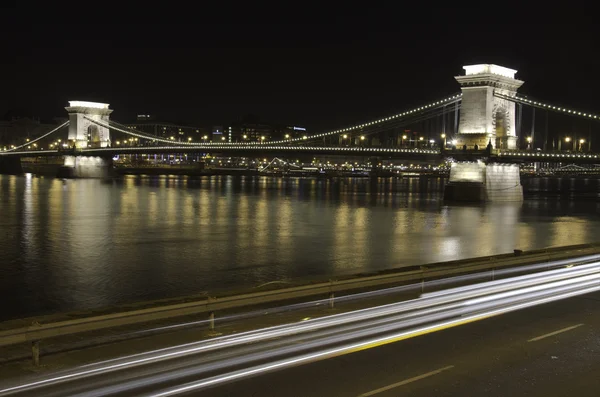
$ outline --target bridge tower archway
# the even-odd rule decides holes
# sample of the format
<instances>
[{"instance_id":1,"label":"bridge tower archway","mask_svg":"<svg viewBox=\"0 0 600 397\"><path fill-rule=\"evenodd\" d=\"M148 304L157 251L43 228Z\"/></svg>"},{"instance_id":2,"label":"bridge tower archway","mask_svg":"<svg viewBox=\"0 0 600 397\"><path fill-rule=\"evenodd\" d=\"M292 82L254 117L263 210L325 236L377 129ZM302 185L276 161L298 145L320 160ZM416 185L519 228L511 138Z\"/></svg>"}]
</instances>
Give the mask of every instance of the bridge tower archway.
<instances>
[{"instance_id":1,"label":"bridge tower archway","mask_svg":"<svg viewBox=\"0 0 600 397\"><path fill-rule=\"evenodd\" d=\"M88 138L89 142L88 146L94 148L101 147L101 137L100 132L98 126L94 124L90 124L88 127Z\"/></svg>"},{"instance_id":2,"label":"bridge tower archway","mask_svg":"<svg viewBox=\"0 0 600 397\"><path fill-rule=\"evenodd\" d=\"M69 115L69 128L68 135L69 145L79 148L98 147L105 147L110 146L110 133L109 129L90 120L90 119L98 121L108 125L110 115L113 110L109 108L109 104L81 101L69 101L69 106L65 108Z\"/></svg>"}]
</instances>

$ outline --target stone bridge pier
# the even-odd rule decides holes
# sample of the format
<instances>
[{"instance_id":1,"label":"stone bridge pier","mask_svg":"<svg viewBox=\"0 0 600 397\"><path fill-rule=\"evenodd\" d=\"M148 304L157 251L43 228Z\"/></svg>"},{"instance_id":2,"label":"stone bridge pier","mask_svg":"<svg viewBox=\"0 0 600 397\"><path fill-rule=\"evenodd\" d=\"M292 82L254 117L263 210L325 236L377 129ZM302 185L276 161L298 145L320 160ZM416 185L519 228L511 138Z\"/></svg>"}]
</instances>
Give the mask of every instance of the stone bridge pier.
<instances>
[{"instance_id":1,"label":"stone bridge pier","mask_svg":"<svg viewBox=\"0 0 600 397\"><path fill-rule=\"evenodd\" d=\"M59 171L59 177L68 178L106 178L111 176L113 168L113 161L111 157L84 156L66 155L64 158L64 164Z\"/></svg>"},{"instance_id":2,"label":"stone bridge pier","mask_svg":"<svg viewBox=\"0 0 600 397\"><path fill-rule=\"evenodd\" d=\"M522 186L520 182L520 174L519 165L515 164L491 163L487 164L482 161L474 162L459 162L451 164L450 177L444 191L444 200L448 201L479 202L519 202L523 200L523 193Z\"/></svg>"}]
</instances>

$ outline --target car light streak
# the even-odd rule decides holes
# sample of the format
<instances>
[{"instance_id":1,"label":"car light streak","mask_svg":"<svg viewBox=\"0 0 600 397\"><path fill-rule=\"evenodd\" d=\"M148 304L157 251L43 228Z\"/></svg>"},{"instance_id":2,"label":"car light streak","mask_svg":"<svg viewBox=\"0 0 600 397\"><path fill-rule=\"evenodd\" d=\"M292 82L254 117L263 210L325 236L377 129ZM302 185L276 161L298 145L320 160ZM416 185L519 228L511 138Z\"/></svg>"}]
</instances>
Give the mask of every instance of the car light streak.
<instances>
[{"instance_id":1,"label":"car light streak","mask_svg":"<svg viewBox=\"0 0 600 397\"><path fill-rule=\"evenodd\" d=\"M455 326L531 306L598 290L600 286L600 262L581 264L577 266L524 275L425 294L415 299L273 327L151 351L85 366L4 388L0 392L0 396L32 391L44 394L43 387L59 386L67 395L69 390L88 396L106 395L149 386L158 387L164 383L240 366L253 366L165 390L158 395L172 395L211 386L257 374L349 353ZM574 262L570 260L532 265L530 271ZM417 286L411 285L386 289L398 291ZM448 284L448 280L437 280L438 285ZM256 365L265 359L271 362ZM451 280L466 280L458 276ZM598 255L591 257L587 260L598 259Z\"/></svg>"},{"instance_id":2,"label":"car light streak","mask_svg":"<svg viewBox=\"0 0 600 397\"><path fill-rule=\"evenodd\" d=\"M335 357L368 349L437 331L461 325L521 309L553 301L600 290L600 285L586 289L545 298L522 304L485 312L459 319L437 323L432 325L403 332L381 338L314 353L291 358L236 371L164 390L160 392L148 394L148 396L159 397L166 397L202 389L224 383L272 371Z\"/></svg>"}]
</instances>

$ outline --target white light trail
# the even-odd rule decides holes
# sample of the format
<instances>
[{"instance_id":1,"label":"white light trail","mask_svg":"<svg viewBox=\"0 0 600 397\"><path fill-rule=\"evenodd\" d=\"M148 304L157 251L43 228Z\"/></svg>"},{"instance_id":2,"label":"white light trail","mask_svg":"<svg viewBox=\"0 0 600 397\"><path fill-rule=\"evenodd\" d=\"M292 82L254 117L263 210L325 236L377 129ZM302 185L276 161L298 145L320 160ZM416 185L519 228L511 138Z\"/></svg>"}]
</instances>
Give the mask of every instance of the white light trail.
<instances>
[{"instance_id":1,"label":"white light trail","mask_svg":"<svg viewBox=\"0 0 600 397\"><path fill-rule=\"evenodd\" d=\"M84 379L93 385L93 378L117 372L109 378L119 383L90 393L101 395L179 379L185 376L196 375L233 366L245 365L260 359L269 359L317 348L326 349L315 357L326 357L339 350L330 345L368 337L368 342L363 341L348 345L343 349L353 349L365 343L380 343L380 338L375 335L416 326L422 327L410 332L422 333L427 329L426 322L441 321L445 328L452 323L452 317L460 317L459 322L464 320L465 316L480 316L482 311L491 315L513 308L518 308L533 299L547 299L564 296L568 293L584 293L600 285L600 263L594 262L573 267L563 268L483 283L476 286L458 287L438 293L427 294L417 299L329 316L215 339L187 344L108 361L76 369L0 390L0 396L66 383L64 387ZM237 374L231 373L220 376L215 383L222 383L229 379L237 379ZM281 365L287 366L306 361L287 358ZM160 363L160 374L143 368ZM531 266L563 265L568 262L563 260ZM279 364L255 369L259 372L279 368ZM205 380L193 387L205 387L214 381ZM138 367L146 375L142 378L134 376ZM244 377L256 372L248 370L238 375ZM595 255L584 257L588 259L598 259ZM413 285L398 288L414 288ZM461 276L453 278L459 280Z\"/></svg>"},{"instance_id":2,"label":"white light trail","mask_svg":"<svg viewBox=\"0 0 600 397\"><path fill-rule=\"evenodd\" d=\"M397 333L384 337L360 342L318 352L303 355L253 367L244 369L175 387L156 393L146 394L155 397L167 397L202 389L264 373L330 358L396 342L406 339L484 319L522 309L550 302L600 290L600 286L596 285L582 290L565 293L503 308L495 309L456 319L440 322L435 324Z\"/></svg>"}]
</instances>

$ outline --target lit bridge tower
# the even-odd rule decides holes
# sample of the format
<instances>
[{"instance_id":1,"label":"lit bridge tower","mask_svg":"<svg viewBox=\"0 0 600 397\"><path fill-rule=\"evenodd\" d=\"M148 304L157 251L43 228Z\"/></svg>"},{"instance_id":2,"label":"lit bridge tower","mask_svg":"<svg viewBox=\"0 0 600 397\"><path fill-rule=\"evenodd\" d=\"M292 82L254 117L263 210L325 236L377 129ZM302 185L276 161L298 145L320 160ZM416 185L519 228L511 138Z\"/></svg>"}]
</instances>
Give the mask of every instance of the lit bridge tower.
<instances>
[{"instance_id":1,"label":"lit bridge tower","mask_svg":"<svg viewBox=\"0 0 600 397\"><path fill-rule=\"evenodd\" d=\"M504 149L516 149L516 143L517 139L515 127L515 103L511 101L497 97L494 92L505 96L515 96L518 88L525 82L514 78L517 71L512 69L491 64L479 64L475 65L462 66L466 73L462 76L456 76L455 79L460 83L462 92L462 101L457 141L457 148L463 148L465 144L468 149L485 149L490 141L493 148Z\"/></svg>"},{"instance_id":2,"label":"lit bridge tower","mask_svg":"<svg viewBox=\"0 0 600 397\"><path fill-rule=\"evenodd\" d=\"M70 106L65 108L69 115L69 121L68 140L75 143L76 148L97 148L110 146L110 129L94 123L87 118L96 120L108 125L109 121L109 117L113 110L109 108L109 104L81 101L69 101Z\"/></svg>"}]
</instances>

